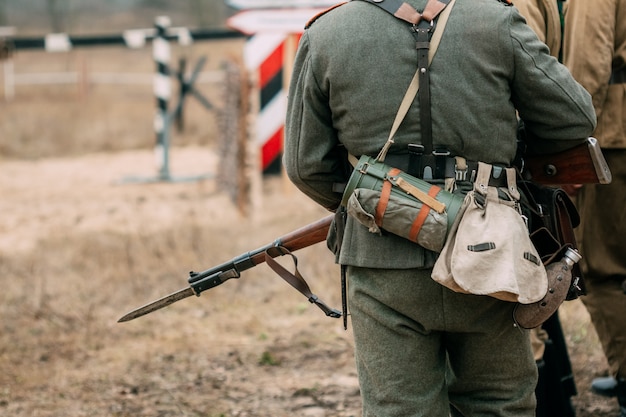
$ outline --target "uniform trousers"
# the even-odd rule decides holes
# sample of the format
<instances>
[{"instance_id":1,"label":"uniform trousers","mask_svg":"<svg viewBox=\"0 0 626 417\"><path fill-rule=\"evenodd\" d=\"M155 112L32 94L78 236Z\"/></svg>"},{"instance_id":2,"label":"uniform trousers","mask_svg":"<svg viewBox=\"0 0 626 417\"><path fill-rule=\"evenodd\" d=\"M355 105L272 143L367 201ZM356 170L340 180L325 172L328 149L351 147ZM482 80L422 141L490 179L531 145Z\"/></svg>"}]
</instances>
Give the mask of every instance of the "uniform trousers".
<instances>
[{"instance_id":1,"label":"uniform trousers","mask_svg":"<svg viewBox=\"0 0 626 417\"><path fill-rule=\"evenodd\" d=\"M349 293L349 305L355 341L355 355L365 417L449 417L451 405L466 417L530 417L535 415L536 402L534 392L537 381L537 368L530 345L529 332L514 326L512 315L514 303L500 301L490 297L455 293L432 280L430 269L382 270L349 266L347 270Z\"/></svg>"},{"instance_id":2,"label":"uniform trousers","mask_svg":"<svg viewBox=\"0 0 626 417\"><path fill-rule=\"evenodd\" d=\"M582 270L588 295L580 297L590 314L591 319L597 332L609 365L611 375L626 378L626 327L623 322L626 315L626 296L624 287L626 278L626 149L603 149L603 153L611 170L613 179L610 185L585 185L578 194L576 202L581 218L581 225L576 229L577 241L582 257Z\"/></svg>"}]
</instances>

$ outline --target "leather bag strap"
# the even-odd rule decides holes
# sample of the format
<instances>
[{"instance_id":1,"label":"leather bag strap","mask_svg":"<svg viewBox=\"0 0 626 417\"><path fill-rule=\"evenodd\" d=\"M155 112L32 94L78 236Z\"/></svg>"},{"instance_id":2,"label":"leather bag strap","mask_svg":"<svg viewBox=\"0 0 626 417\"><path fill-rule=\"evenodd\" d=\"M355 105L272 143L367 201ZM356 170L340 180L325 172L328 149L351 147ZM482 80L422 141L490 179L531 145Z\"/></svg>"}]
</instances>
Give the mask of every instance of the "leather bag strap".
<instances>
[{"instance_id":1,"label":"leather bag strap","mask_svg":"<svg viewBox=\"0 0 626 417\"><path fill-rule=\"evenodd\" d=\"M392 188L392 183L388 178L399 174L401 171L396 168L391 168L385 177L382 187L381 191L381 195L378 202L375 212L375 223L380 227L382 227L384 214L387 208Z\"/></svg>"},{"instance_id":2,"label":"leather bag strap","mask_svg":"<svg viewBox=\"0 0 626 417\"><path fill-rule=\"evenodd\" d=\"M431 209L431 207L426 204L423 204L411 227L409 234L409 239L416 243L420 231ZM428 190L428 195L434 198L440 191L440 187L433 186Z\"/></svg>"}]
</instances>

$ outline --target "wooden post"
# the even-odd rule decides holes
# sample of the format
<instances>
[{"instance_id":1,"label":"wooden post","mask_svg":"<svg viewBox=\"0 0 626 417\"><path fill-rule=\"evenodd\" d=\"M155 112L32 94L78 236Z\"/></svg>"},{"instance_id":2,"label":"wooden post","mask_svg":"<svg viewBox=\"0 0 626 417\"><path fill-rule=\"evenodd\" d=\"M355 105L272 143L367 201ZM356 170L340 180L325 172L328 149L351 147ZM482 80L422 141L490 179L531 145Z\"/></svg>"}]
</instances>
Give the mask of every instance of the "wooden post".
<instances>
[{"instance_id":1,"label":"wooden post","mask_svg":"<svg viewBox=\"0 0 626 417\"><path fill-rule=\"evenodd\" d=\"M284 46L283 83L283 88L285 92L289 92L289 87L293 70L295 55L300 37L300 35L295 34L291 34L286 38ZM281 174L283 181L283 188L285 192L289 194L293 192L294 188L293 184L289 180L285 172L284 164L281 164ZM283 133L281 148L284 150L284 135Z\"/></svg>"},{"instance_id":2,"label":"wooden post","mask_svg":"<svg viewBox=\"0 0 626 417\"><path fill-rule=\"evenodd\" d=\"M3 61L4 86L4 91L5 101L9 101L14 98L15 94L14 64L13 59L10 57Z\"/></svg>"}]
</instances>

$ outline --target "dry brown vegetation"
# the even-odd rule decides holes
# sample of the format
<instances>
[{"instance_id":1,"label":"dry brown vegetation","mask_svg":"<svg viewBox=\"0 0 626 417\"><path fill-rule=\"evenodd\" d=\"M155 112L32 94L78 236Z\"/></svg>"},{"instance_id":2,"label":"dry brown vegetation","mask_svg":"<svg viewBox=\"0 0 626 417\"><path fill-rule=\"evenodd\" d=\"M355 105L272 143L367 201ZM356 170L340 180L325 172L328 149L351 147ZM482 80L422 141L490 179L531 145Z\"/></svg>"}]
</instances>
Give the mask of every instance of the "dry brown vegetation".
<instances>
[{"instance_id":1,"label":"dry brown vegetation","mask_svg":"<svg viewBox=\"0 0 626 417\"><path fill-rule=\"evenodd\" d=\"M19 87L14 101L0 103L0 369L0 415L13 417L146 416L359 416L360 406L350 330L344 332L340 320L327 318L263 264L245 272L241 278L131 322L120 324L116 320L128 310L186 286L187 271L205 269L272 241L279 236L327 214L278 177L264 181L262 205L254 217L243 218L212 179L191 182L139 183L124 181L130 176L154 177L152 117L155 107L150 85L130 87L93 86L83 92L76 86ZM587 389L591 378L606 372L606 364L587 314L580 301L567 302L560 310L580 393L574 400L580 417L607 417L615 415L616 403L593 396ZM186 131L173 134L171 172L176 176L212 173L217 169L214 114L189 101ZM77 61L103 71L150 71L154 68L148 52L101 49L58 55L26 53L16 56L16 71L75 68ZM318 295L334 307L340 307L339 274L330 252L321 244L297 252L300 269ZM194 57L207 53L210 68L218 68L223 56L240 51L240 41L194 45ZM202 91L217 101L219 86L204 86Z\"/></svg>"}]
</instances>

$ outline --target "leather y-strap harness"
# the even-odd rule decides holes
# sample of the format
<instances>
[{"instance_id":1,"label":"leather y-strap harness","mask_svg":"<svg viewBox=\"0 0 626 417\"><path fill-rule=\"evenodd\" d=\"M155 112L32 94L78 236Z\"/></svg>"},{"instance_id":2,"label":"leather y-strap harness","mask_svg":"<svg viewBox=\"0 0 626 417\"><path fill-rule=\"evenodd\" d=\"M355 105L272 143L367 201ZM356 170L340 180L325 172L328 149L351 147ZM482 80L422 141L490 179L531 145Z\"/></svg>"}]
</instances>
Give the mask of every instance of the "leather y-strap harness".
<instances>
[{"instance_id":1,"label":"leather y-strap harness","mask_svg":"<svg viewBox=\"0 0 626 417\"><path fill-rule=\"evenodd\" d=\"M442 152L436 151L433 147L430 91L429 74L429 57L430 40L434 26L434 19L448 4L450 0L430 0L425 9L421 21L412 27L412 32L416 40L416 47L418 58L418 66L420 81L420 88L418 92L418 97L420 109L420 122L423 151L424 155L422 158L420 166L422 172L425 167L431 167L433 178L443 177L444 172L438 172L445 164L436 164L434 155L443 153L446 157L450 153L446 151ZM426 14L429 10L429 5L433 4L432 9L432 17Z\"/></svg>"},{"instance_id":2,"label":"leather y-strap harness","mask_svg":"<svg viewBox=\"0 0 626 417\"><path fill-rule=\"evenodd\" d=\"M413 146L413 152L419 157L415 164L414 171L409 173L425 178L440 178L444 176L445 164L436 164L437 156L448 156L449 152L445 150L435 150L433 146L430 90L429 75L429 54L431 38L435 28L435 18L449 5L451 0L429 0L421 14L409 4L400 0L362 0L377 6L399 19L409 23L412 34L416 41L415 45L417 52L419 85L418 96L420 111L420 124L422 145Z\"/></svg>"},{"instance_id":3,"label":"leather y-strap harness","mask_svg":"<svg viewBox=\"0 0 626 417\"><path fill-rule=\"evenodd\" d=\"M430 22L449 4L449 0L441 0L429 1L422 13L420 13L407 3L400 0L362 0L376 5L399 19L403 20L413 25L418 25L423 20Z\"/></svg>"}]
</instances>

